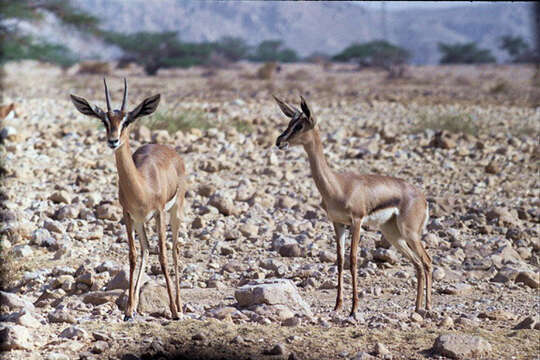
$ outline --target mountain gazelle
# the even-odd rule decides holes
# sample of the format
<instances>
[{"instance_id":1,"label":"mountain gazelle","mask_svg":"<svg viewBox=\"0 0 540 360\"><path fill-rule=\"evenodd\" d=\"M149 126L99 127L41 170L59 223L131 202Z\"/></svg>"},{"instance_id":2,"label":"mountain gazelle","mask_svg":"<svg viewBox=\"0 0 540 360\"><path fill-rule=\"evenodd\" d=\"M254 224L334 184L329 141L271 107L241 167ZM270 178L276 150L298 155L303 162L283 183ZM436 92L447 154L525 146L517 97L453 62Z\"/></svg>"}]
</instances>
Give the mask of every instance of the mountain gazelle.
<instances>
[{"instance_id":1,"label":"mountain gazelle","mask_svg":"<svg viewBox=\"0 0 540 360\"><path fill-rule=\"evenodd\" d=\"M426 292L426 310L431 310L432 261L421 243L421 235L428 219L428 208L426 200L420 190L402 180L387 176L373 175L361 175L351 171L335 172L328 165L323 152L323 147L315 116L302 96L300 110L274 97L282 111L290 120L288 126L277 139L276 146L283 150L289 145L302 145L308 156L312 176L322 197L322 205L334 227L337 245L338 288L334 312L339 311L342 307L343 268L346 227L350 227L351 237L350 266L353 290L353 302L350 316L355 320L358 307L357 254L362 224L378 226L386 239L414 264L417 280L416 312L422 313L424 287Z\"/></svg>"},{"instance_id":2,"label":"mountain gazelle","mask_svg":"<svg viewBox=\"0 0 540 360\"><path fill-rule=\"evenodd\" d=\"M110 97L105 78L104 80L107 112L96 106L92 106L83 98L71 94L71 99L78 111L85 115L100 119L105 126L108 146L114 151L118 175L119 201L123 210L123 218L126 226L129 249L129 263L130 267L128 303L125 312L124 320L131 320L138 306L142 274L146 267L149 251L149 245L144 224L154 217L156 221L159 244L159 259L162 271L165 277L170 304L170 310L173 318L178 318L178 312L182 313L182 306L179 289L178 258L178 234L186 189L186 180L185 167L182 159L173 148L158 144L147 144L140 147L132 154L129 145L129 125L139 118L154 113L161 99L159 94L146 98L132 111L126 111L128 91L126 78L124 81L124 94L120 110L112 110ZM166 251L166 213L169 211L173 245L174 278L175 298L173 296L171 280L168 271ZM140 243L140 254L141 260L136 277L134 278L137 259L134 236L135 229Z\"/></svg>"}]
</instances>

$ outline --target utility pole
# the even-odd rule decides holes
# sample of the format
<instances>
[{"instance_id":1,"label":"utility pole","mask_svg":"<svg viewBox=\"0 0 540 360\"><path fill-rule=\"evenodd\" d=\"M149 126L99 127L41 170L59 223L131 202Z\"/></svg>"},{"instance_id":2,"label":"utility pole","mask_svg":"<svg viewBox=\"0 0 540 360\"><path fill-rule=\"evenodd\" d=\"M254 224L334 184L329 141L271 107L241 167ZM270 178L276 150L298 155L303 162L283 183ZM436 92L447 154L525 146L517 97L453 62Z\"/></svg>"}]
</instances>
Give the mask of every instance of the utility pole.
<instances>
[{"instance_id":1,"label":"utility pole","mask_svg":"<svg viewBox=\"0 0 540 360\"><path fill-rule=\"evenodd\" d=\"M382 34L383 40L388 40L387 26L386 19L386 1L381 1L381 18L382 30Z\"/></svg>"}]
</instances>

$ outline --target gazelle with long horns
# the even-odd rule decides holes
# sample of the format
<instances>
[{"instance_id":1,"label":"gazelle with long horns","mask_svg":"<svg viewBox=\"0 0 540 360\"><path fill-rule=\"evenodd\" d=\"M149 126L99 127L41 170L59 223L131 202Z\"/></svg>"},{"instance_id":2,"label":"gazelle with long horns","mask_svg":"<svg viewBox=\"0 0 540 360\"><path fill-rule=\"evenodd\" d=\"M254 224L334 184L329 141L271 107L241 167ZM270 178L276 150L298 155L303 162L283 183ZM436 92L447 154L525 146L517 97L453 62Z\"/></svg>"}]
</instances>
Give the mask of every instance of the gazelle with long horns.
<instances>
[{"instance_id":1,"label":"gazelle with long horns","mask_svg":"<svg viewBox=\"0 0 540 360\"><path fill-rule=\"evenodd\" d=\"M426 294L425 310L431 310L432 261L423 246L421 236L428 219L428 208L426 200L420 190L400 179L377 175L362 175L349 171L340 173L332 170L328 164L323 153L323 147L315 116L302 96L300 110L274 97L283 113L290 119L288 126L277 139L276 146L282 150L289 145L302 145L307 153L313 179L322 197L322 205L334 227L337 245L338 287L334 311L339 311L342 307L343 265L344 261L345 233L346 227L350 227L350 231L352 235L350 255L350 266L353 290L353 302L350 316L355 319L358 308L357 253L362 224L378 225L385 238L413 263L416 271L417 281L416 312L422 313L424 287Z\"/></svg>"},{"instance_id":2,"label":"gazelle with long horns","mask_svg":"<svg viewBox=\"0 0 540 360\"><path fill-rule=\"evenodd\" d=\"M138 306L142 273L146 268L149 251L149 245L144 226L153 216L156 220L159 241L159 259L162 271L165 277L170 304L170 310L173 318L178 318L178 312L182 313L182 306L179 289L178 258L178 234L186 189L186 179L185 168L182 158L170 147L158 144L147 144L140 147L132 154L129 145L129 125L139 118L153 113L159 104L160 94L146 98L132 111L126 111L128 92L127 82L124 78L124 94L120 110L112 110L110 96L105 78L104 81L107 108L106 112L97 106L92 106L83 98L71 94L71 99L78 111L85 115L100 119L106 128L108 145L114 152L118 174L119 200L123 210L123 218L126 226L129 249L129 263L130 267L128 303L125 312L124 320L131 320ZM174 279L175 296L173 296L171 280L168 271L166 251L166 213L169 211L173 245ZM135 271L137 259L134 237L135 230L139 238L141 262L135 279Z\"/></svg>"}]
</instances>

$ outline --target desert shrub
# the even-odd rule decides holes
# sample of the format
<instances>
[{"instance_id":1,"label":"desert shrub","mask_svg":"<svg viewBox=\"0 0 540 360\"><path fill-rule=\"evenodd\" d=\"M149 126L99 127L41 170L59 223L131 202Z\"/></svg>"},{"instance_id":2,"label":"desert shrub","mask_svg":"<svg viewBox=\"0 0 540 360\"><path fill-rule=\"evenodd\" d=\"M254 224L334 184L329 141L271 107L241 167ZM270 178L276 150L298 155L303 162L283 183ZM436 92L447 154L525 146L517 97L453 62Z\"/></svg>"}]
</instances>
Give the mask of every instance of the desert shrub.
<instances>
[{"instance_id":1,"label":"desert shrub","mask_svg":"<svg viewBox=\"0 0 540 360\"><path fill-rule=\"evenodd\" d=\"M299 69L286 75L286 79L292 81L304 81L312 79L310 74L307 70L303 69Z\"/></svg>"},{"instance_id":2,"label":"desert shrub","mask_svg":"<svg viewBox=\"0 0 540 360\"><path fill-rule=\"evenodd\" d=\"M503 80L498 80L491 88L490 86L489 93L496 95L495 94L503 93L509 90L510 86L509 83Z\"/></svg>"},{"instance_id":3,"label":"desert shrub","mask_svg":"<svg viewBox=\"0 0 540 360\"><path fill-rule=\"evenodd\" d=\"M98 61L85 61L77 64L76 66L78 66L77 73L82 74L96 74L107 75L111 73L111 67L108 62Z\"/></svg>"},{"instance_id":4,"label":"desert shrub","mask_svg":"<svg viewBox=\"0 0 540 360\"><path fill-rule=\"evenodd\" d=\"M534 53L527 42L520 36L515 36L507 35L499 38L499 49L506 51L510 55L512 63L525 63L534 62L535 58Z\"/></svg>"},{"instance_id":5,"label":"desert shrub","mask_svg":"<svg viewBox=\"0 0 540 360\"><path fill-rule=\"evenodd\" d=\"M263 80L268 80L272 78L277 68L277 63L273 62L267 62L258 68L256 75L257 78Z\"/></svg>"},{"instance_id":6,"label":"desert shrub","mask_svg":"<svg viewBox=\"0 0 540 360\"><path fill-rule=\"evenodd\" d=\"M413 128L413 133L423 132L425 129L440 130L444 130L455 134L463 133L472 135L476 135L478 132L478 126L476 123L476 117L472 114L456 112L450 112L441 114L435 113L429 113L431 114L423 113L419 114L417 126Z\"/></svg>"},{"instance_id":7,"label":"desert shrub","mask_svg":"<svg viewBox=\"0 0 540 360\"><path fill-rule=\"evenodd\" d=\"M479 49L474 41L468 43L456 43L452 44L438 43L438 48L442 55L440 62L442 64L469 64L492 63L497 62L489 49Z\"/></svg>"},{"instance_id":8,"label":"desert shrub","mask_svg":"<svg viewBox=\"0 0 540 360\"><path fill-rule=\"evenodd\" d=\"M247 58L250 48L245 41L241 38L228 36L224 36L214 44L214 50L223 56L228 60L234 62Z\"/></svg>"},{"instance_id":9,"label":"desert shrub","mask_svg":"<svg viewBox=\"0 0 540 360\"><path fill-rule=\"evenodd\" d=\"M104 32L103 36L106 41L116 45L123 49L127 56L134 58L136 62L143 66L145 71L149 75L155 75L160 68L181 67L187 67L206 64L212 51L212 44L208 43L197 43L181 42L178 37L176 32L139 32L131 34L122 34L114 32Z\"/></svg>"},{"instance_id":10,"label":"desert shrub","mask_svg":"<svg viewBox=\"0 0 540 360\"><path fill-rule=\"evenodd\" d=\"M9 38L2 40L0 62L1 63L8 61L31 59L54 64L64 67L68 67L72 65L76 62L77 56L66 47L62 45L46 43L24 36L25 37Z\"/></svg>"}]
</instances>

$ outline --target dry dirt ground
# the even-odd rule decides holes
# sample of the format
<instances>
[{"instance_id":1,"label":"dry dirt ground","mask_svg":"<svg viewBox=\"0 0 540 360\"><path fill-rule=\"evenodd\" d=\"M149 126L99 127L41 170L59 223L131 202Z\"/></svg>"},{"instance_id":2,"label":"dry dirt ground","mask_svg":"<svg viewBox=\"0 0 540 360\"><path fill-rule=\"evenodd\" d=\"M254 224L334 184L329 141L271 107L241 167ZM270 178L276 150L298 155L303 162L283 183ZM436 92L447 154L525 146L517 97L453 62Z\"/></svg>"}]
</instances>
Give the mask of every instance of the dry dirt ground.
<instances>
[{"instance_id":1,"label":"dry dirt ground","mask_svg":"<svg viewBox=\"0 0 540 360\"><path fill-rule=\"evenodd\" d=\"M18 298L1 303L2 326L16 327L22 333L11 350L0 353L5 359L128 359L160 357L235 359L293 359L444 358L443 353L432 348L438 335L449 333L480 337L490 343L489 349L474 348L465 358L534 359L539 357L539 299L540 228L539 195L540 126L539 89L531 81L535 69L525 66L471 66L410 68L406 79L387 80L385 72L353 70L350 66L286 65L269 79L256 78L257 65L243 63L232 69L212 71L200 68L160 71L157 77L147 77L137 68L116 70L107 77L114 104L118 106L122 92L121 77L128 76L130 109L147 96L159 92L163 96L157 114L133 126L131 149L152 141L173 145L186 162L189 186L181 236L180 266L185 318L171 321L165 301L156 294L157 310L139 315L134 322L123 322L122 303L125 281L114 299L89 300L88 294L103 290L127 263L127 245L117 194L114 154L106 145L103 125L78 113L68 99L71 92L104 107L102 75L82 75L30 62L4 66L3 104L15 103L16 109L2 121L2 202L1 215L2 289ZM416 281L412 265L392 249L388 249L375 229L363 232L359 254L360 322L347 322L352 290L349 271L345 271L344 312L331 317L337 283L334 232L322 209L303 148L279 151L272 145L287 121L271 98L273 93L295 104L303 93L317 116L328 160L333 169L398 176L424 189L431 211L424 242L434 262L433 315L424 318L413 316ZM291 312L274 313L268 306L249 310L236 308L235 290L250 279L291 278L313 315L292 317ZM154 248L147 271L150 283L165 284ZM295 254L280 251L279 242L284 239L294 246ZM526 317L533 317L527 329L513 329ZM156 246L156 234L150 230L152 248ZM278 344L274 355L267 353Z\"/></svg>"}]
</instances>

